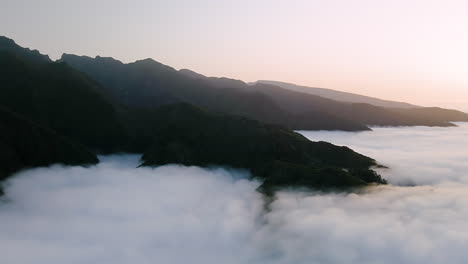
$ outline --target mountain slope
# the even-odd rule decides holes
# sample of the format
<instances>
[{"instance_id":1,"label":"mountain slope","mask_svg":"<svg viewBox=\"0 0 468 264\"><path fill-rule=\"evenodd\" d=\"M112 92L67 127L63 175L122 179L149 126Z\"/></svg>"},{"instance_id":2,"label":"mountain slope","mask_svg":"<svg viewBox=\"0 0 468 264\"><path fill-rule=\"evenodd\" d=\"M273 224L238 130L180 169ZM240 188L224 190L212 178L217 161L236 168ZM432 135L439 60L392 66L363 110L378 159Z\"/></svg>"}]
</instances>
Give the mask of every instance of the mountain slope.
<instances>
[{"instance_id":1,"label":"mountain slope","mask_svg":"<svg viewBox=\"0 0 468 264\"><path fill-rule=\"evenodd\" d=\"M42 64L52 62L48 56L46 55L41 54L38 50L33 50L26 48L24 48L18 45L14 42L14 40L7 38L3 36L0 36L0 50L4 52L11 52L13 53L19 58L28 60L31 63L38 64Z\"/></svg>"},{"instance_id":2,"label":"mountain slope","mask_svg":"<svg viewBox=\"0 0 468 264\"><path fill-rule=\"evenodd\" d=\"M455 126L448 121L468 121L468 115L464 114L455 114L452 110L440 109L439 118L430 119L430 114L434 111L430 108L419 108L416 115L412 109L399 109L396 111L392 108L385 108L367 104L359 104L343 103L317 96L304 93L297 92L266 84L257 84L250 87L252 90L261 91L269 96L276 103L281 107L287 109L293 113L299 114L326 113L339 117L346 120L351 120L358 123L374 126L413 126L417 125L424 126Z\"/></svg>"},{"instance_id":3,"label":"mountain slope","mask_svg":"<svg viewBox=\"0 0 468 264\"><path fill-rule=\"evenodd\" d=\"M65 136L82 143L87 146L104 152L115 151L115 146L125 140L125 131L119 119L116 107L101 92L100 86L86 76L64 64L45 61L37 62L37 54L32 54L20 47L14 48L0 46L0 105L46 127L50 128Z\"/></svg>"},{"instance_id":4,"label":"mountain slope","mask_svg":"<svg viewBox=\"0 0 468 264\"><path fill-rule=\"evenodd\" d=\"M0 107L0 182L13 173L21 169L48 165L58 163L73 165L94 164L98 162L97 156L81 145L71 141L49 129L37 125L12 112Z\"/></svg>"},{"instance_id":5,"label":"mountain slope","mask_svg":"<svg viewBox=\"0 0 468 264\"><path fill-rule=\"evenodd\" d=\"M108 58L96 57L95 59L87 57L64 54L61 60L73 67L87 74L100 83L105 90L120 102L131 108L144 108L149 109L176 102L186 102L212 111L233 114L247 117L268 123L282 125L290 128L312 130L316 129L343 130L354 131L368 129L365 125L326 113L310 116L293 113L281 107L262 91L255 91L242 82L225 78L194 79L183 72L182 73L150 59L127 64Z\"/></svg>"},{"instance_id":6,"label":"mountain slope","mask_svg":"<svg viewBox=\"0 0 468 264\"><path fill-rule=\"evenodd\" d=\"M60 60L87 74L100 83L106 92L130 108L142 108L151 109L162 105L180 102L185 102L214 111L243 116L267 123L281 125L296 130L338 130L353 131L368 130L368 125L391 126L410 126L414 125L431 126L452 126L451 121L468 121L468 115L453 114L450 110L439 109L440 118L431 119L430 114L434 110L422 108L416 115L409 107L400 111L368 104L355 104L340 102L314 95L292 91L277 86L259 83L250 86L238 80L207 77L189 70L185 69L179 71L150 59L125 64L111 58L105 58L99 57L93 58L64 54Z\"/></svg>"},{"instance_id":7,"label":"mountain slope","mask_svg":"<svg viewBox=\"0 0 468 264\"><path fill-rule=\"evenodd\" d=\"M302 86L289 83L274 81L264 80L260 80L250 85L258 84L257 83L274 85L282 88L299 92L306 93L337 101L352 103L359 103L370 104L375 106L391 108L416 108L420 106L418 106L407 103L386 100L357 94L339 91L330 89Z\"/></svg>"},{"instance_id":8,"label":"mountain slope","mask_svg":"<svg viewBox=\"0 0 468 264\"><path fill-rule=\"evenodd\" d=\"M401 109L389 109L389 110L400 114L402 113L407 116L410 116L416 118L430 120L436 122L446 122L446 120L465 122L468 122L468 117L467 113L461 111L448 109L444 109L439 107L423 107L425 108Z\"/></svg>"},{"instance_id":9,"label":"mountain slope","mask_svg":"<svg viewBox=\"0 0 468 264\"><path fill-rule=\"evenodd\" d=\"M420 107L405 103L389 101L358 95L358 97L366 100L355 100L362 101L379 102L383 105L393 107L380 107L373 104L365 103L357 103L341 102L324 97L310 94L306 92L301 92L295 91L276 85L269 84L268 82L274 83L285 84L284 83L269 81L258 81L260 82L250 84L251 90L264 93L272 99L276 104L294 114L296 120L303 116L316 118L316 120L328 120L324 117L330 116L334 118L341 118L342 122L351 121L373 126L455 126L449 122L468 121L468 115L462 112L448 109L428 107ZM208 80L215 85L219 87L228 87L227 83L238 86L241 81L222 78L207 77L189 70L184 69L180 71L187 76L196 79L203 79ZM287 125L290 127L299 127L291 120ZM317 126L322 128L327 126L318 122ZM310 87L304 87L305 90Z\"/></svg>"},{"instance_id":10,"label":"mountain slope","mask_svg":"<svg viewBox=\"0 0 468 264\"><path fill-rule=\"evenodd\" d=\"M220 165L226 165L238 168L247 168L256 176L264 181L262 189L268 192L273 189L288 186L319 188L347 187L363 185L370 183L386 183L382 178L368 168L377 164L374 160L359 154L345 147L338 147L326 142L311 142L299 134L281 127L268 125L241 117L230 116L210 113L196 107L186 104L176 104L161 107L154 112L149 123L155 124L151 133L154 137L151 145L142 158L144 166L160 165L174 163L199 166Z\"/></svg>"},{"instance_id":11,"label":"mountain slope","mask_svg":"<svg viewBox=\"0 0 468 264\"><path fill-rule=\"evenodd\" d=\"M55 63L45 60L37 60L36 54L22 48L9 46L4 49L0 45L0 107L6 107L0 113L0 172L1 180L19 169L48 165L52 163L75 164L97 163L96 156L80 144L110 152L128 150L144 153L144 165L148 166L175 163L189 165L208 166L212 164L248 169L257 177L263 179L262 191L271 195L276 188L288 186L319 188L345 188L373 183L385 183L384 179L368 168L377 162L349 149L322 142L312 142L287 128L269 125L237 115L228 115L210 112L188 104L171 104L167 101L143 100L146 93L157 85L163 93L176 91L177 100L191 100L218 110L235 109L237 114L245 113L263 118L288 118L287 114L279 108L271 116L271 110L277 107L270 98L261 93L234 88L208 85L206 81L195 82L190 78L180 78L179 72L151 60L138 61L123 70L121 74L128 73L121 79L115 79L113 74L122 66L110 59L102 58L103 64L115 64L115 69L111 70L112 80L125 81L126 77L131 85L138 84L142 85L136 93L130 86L115 91L102 86L63 63ZM227 78L220 81L230 83ZM159 108L158 103L166 105ZM121 108L120 103L127 105Z\"/></svg>"}]
</instances>

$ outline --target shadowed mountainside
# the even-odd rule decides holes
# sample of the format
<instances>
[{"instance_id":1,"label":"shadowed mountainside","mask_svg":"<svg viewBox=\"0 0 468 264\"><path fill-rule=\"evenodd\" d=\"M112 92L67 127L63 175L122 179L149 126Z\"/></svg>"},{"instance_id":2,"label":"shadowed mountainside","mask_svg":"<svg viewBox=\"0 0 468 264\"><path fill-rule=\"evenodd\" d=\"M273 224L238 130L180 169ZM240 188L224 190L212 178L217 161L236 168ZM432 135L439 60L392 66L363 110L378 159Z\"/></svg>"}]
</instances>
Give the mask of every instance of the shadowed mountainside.
<instances>
[{"instance_id":1,"label":"shadowed mountainside","mask_svg":"<svg viewBox=\"0 0 468 264\"><path fill-rule=\"evenodd\" d=\"M36 60L43 55L27 54L26 50L19 48L15 50L5 49L0 45L0 81L1 85L0 94L0 105L27 118L97 150L107 152L116 151L115 147L123 142L126 136L115 107L100 91L99 85L83 74L62 63L57 63L44 60Z\"/></svg>"},{"instance_id":2,"label":"shadowed mountainside","mask_svg":"<svg viewBox=\"0 0 468 264\"><path fill-rule=\"evenodd\" d=\"M156 101L154 105L147 101L134 102L141 94L132 94L132 89L117 92L92 80L84 73L77 71L62 62L52 62L39 53L13 45L11 41L2 41L6 45L0 47L0 119L0 160L2 164L0 175L3 179L19 169L58 163L78 165L97 163L96 155L85 148L110 153L121 151L133 151L144 154L144 165L150 166L177 163L202 166L217 165L249 169L254 176L264 180L262 191L270 194L277 188L288 186L319 188L345 188L373 183L385 183L384 179L368 168L376 164L374 160L359 154L345 147L339 147L323 142L313 142L286 128L266 124L238 115L227 115L223 113L215 113L184 103L172 103L181 99L157 101L158 97L166 92L153 94ZM213 88L203 81L192 87L193 79L182 79L176 87L185 97L197 96L200 88L202 92L198 102L227 104L222 110L233 108L240 112L248 110L258 116L270 114L268 104L275 105L263 93L239 91L238 87L226 95L222 88L212 95ZM133 75L126 76L151 85L141 88L151 90L154 81L161 81L160 85L171 84L174 71L170 68L150 60L135 63ZM153 79L155 66L158 70L157 78ZM264 107L264 113L253 110ZM237 96L232 103L231 96ZM278 115L284 113L279 109Z\"/></svg>"},{"instance_id":3,"label":"shadowed mountainside","mask_svg":"<svg viewBox=\"0 0 468 264\"><path fill-rule=\"evenodd\" d=\"M111 58L89 57L64 54L61 60L66 62L75 68L89 75L101 84L105 91L128 106L151 108L170 103L179 102L185 102L214 111L243 116L264 122L283 126L296 130L338 130L353 131L368 130L368 126L411 126L415 125L428 126L454 126L449 122L462 121L468 121L468 114L455 114L450 110L438 109L439 119L430 119L434 109L422 108L416 113L409 109L403 109L396 111L391 108L385 108L367 104L363 104L340 102L314 95L298 92L267 84L260 83L250 86L238 80L207 77L186 69L179 71L150 59L125 64Z\"/></svg>"},{"instance_id":4,"label":"shadowed mountainside","mask_svg":"<svg viewBox=\"0 0 468 264\"><path fill-rule=\"evenodd\" d=\"M151 123L156 124L150 134L154 135L153 142L142 158L144 166L169 164L174 163L199 166L220 165L226 165L237 168L247 168L258 178L265 180L261 188L267 191L280 187L301 187L320 188L347 187L363 185L370 183L386 183L383 179L368 168L377 164L374 160L359 154L346 147L340 147L324 142L312 142L296 132L276 126L268 125L241 117L229 116L211 113L187 104L176 104L161 107L151 115Z\"/></svg>"},{"instance_id":5,"label":"shadowed mountainside","mask_svg":"<svg viewBox=\"0 0 468 264\"><path fill-rule=\"evenodd\" d=\"M337 117L328 113L322 113L311 116L297 114L289 112L279 106L266 94L261 91L255 91L242 82L224 78L208 79L193 79L167 66L161 64L151 59L142 60L133 63L125 64L111 58L98 57L94 58L64 54L60 60L87 74L100 83L107 93L128 107L133 108L142 108L151 109L162 105L179 102L185 102L214 111L243 116L268 123L281 125L294 129L314 130L319 129L356 131L369 129L366 126L352 121Z\"/></svg>"},{"instance_id":6,"label":"shadowed mountainside","mask_svg":"<svg viewBox=\"0 0 468 264\"><path fill-rule=\"evenodd\" d=\"M286 89L295 91L303 93L306 93L337 101L352 103L359 103L370 104L376 106L390 108L416 108L421 107L412 104L401 102L385 100L381 99L357 94L339 91L331 89L313 87L303 86L289 83L274 81L264 80L260 80L253 83L249 83L250 85L261 84L268 84L280 87Z\"/></svg>"},{"instance_id":7,"label":"shadowed mountainside","mask_svg":"<svg viewBox=\"0 0 468 264\"><path fill-rule=\"evenodd\" d=\"M31 122L14 113L0 107L0 181L5 179L11 174L21 169L50 165L56 163L71 165L94 164L98 162L96 155L88 150L80 144L75 143L47 128L42 127Z\"/></svg>"}]
</instances>

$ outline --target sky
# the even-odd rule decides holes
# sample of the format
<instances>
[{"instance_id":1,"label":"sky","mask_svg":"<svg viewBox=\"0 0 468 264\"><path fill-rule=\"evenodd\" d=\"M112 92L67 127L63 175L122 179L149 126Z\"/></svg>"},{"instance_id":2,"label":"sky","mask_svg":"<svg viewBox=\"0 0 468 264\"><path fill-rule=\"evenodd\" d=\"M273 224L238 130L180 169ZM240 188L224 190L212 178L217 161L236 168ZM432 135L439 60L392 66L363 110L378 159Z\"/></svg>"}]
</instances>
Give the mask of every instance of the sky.
<instances>
[{"instance_id":1,"label":"sky","mask_svg":"<svg viewBox=\"0 0 468 264\"><path fill-rule=\"evenodd\" d=\"M261 79L283 81L303 85L327 88L429 106L434 105L468 110L468 15L468 2L464 0L295 0L240 0L232 1L210 0L135 0L131 1L115 0L29 0L0 0L0 34L12 38L20 45L37 49L57 60L63 53L93 56L110 56L128 62L149 57L178 69L187 68L209 76L223 76L251 82Z\"/></svg>"},{"instance_id":2,"label":"sky","mask_svg":"<svg viewBox=\"0 0 468 264\"><path fill-rule=\"evenodd\" d=\"M457 127L443 128L414 127L398 128L376 128L372 131L358 132L302 131L303 135L313 140L326 140L339 145L346 145L390 168L378 171L391 183L385 186L373 186L353 192L331 193L308 192L291 189L279 191L269 210L265 210L263 197L255 190L261 183L250 179L247 171L224 168L205 168L168 165L154 168L138 167L140 155L125 155L101 156L99 164L85 168L56 165L19 172L5 183L5 196L0 198L0 254L4 264L61 264L65 263L82 264L108 263L117 264L147 264L160 263L183 264L333 264L337 263L382 264L465 264L468 257L468 230L465 225L468 214L468 165L466 161L468 145L468 122Z\"/></svg>"}]
</instances>

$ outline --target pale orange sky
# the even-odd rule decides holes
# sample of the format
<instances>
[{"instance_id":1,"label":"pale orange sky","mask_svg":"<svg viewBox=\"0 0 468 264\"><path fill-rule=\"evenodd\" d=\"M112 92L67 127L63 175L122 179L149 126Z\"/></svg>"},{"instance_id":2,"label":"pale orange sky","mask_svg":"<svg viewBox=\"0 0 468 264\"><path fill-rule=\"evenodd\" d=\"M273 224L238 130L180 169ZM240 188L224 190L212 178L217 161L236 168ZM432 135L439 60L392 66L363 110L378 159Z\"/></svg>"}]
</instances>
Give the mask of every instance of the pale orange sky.
<instances>
[{"instance_id":1,"label":"pale orange sky","mask_svg":"<svg viewBox=\"0 0 468 264\"><path fill-rule=\"evenodd\" d=\"M176 68L188 68L209 76L224 76L249 81L261 79L284 81L304 85L328 88L425 105L437 105L468 110L468 1L456 0L320 0L291 0L287 1L265 0L242 0L232 1L210 0L155 0L124 1L120 0L82 1L54 0L31 1L19 0L1 0L0 19L0 34L14 39L21 45L35 48L58 59L62 52L93 56L111 56L126 62L149 57Z\"/></svg>"}]
</instances>

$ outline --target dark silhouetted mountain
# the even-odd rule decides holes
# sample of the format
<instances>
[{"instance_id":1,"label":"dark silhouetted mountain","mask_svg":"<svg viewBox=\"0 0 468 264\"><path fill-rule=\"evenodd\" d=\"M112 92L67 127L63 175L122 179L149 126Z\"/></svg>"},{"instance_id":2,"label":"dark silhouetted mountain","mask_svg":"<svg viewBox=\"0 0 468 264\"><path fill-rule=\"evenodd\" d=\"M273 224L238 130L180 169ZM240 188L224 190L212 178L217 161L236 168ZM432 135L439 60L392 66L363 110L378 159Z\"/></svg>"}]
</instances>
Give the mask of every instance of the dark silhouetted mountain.
<instances>
[{"instance_id":1,"label":"dark silhouetted mountain","mask_svg":"<svg viewBox=\"0 0 468 264\"><path fill-rule=\"evenodd\" d=\"M207 77L186 69L179 71L150 59L127 64L111 59L82 57L64 54L61 60L66 62L73 67L87 74L100 83L107 92L129 107L150 109L163 105L178 102L186 102L213 111L243 116L267 123L281 125L296 130L340 130L351 131L368 130L368 125L391 126L410 126L414 125L435 126L452 126L451 121L463 121L468 120L468 115L454 115L445 111L444 118L434 119L428 118L432 110L420 107L420 114L416 115L409 108L399 111L367 104L357 104L340 102L314 95L293 91L272 85L259 83L249 86L241 81L224 78L215 78Z\"/></svg>"},{"instance_id":2,"label":"dark silhouetted mountain","mask_svg":"<svg viewBox=\"0 0 468 264\"><path fill-rule=\"evenodd\" d=\"M29 119L41 125L52 129L63 135L94 149L105 152L116 151L118 146L125 140L126 136L115 106L102 94L102 90L97 83L63 63L50 62L36 63L36 54L26 55L28 52L21 48L11 49L4 49L0 48L0 105Z\"/></svg>"},{"instance_id":3,"label":"dark silhouetted mountain","mask_svg":"<svg viewBox=\"0 0 468 264\"><path fill-rule=\"evenodd\" d=\"M206 76L193 71L188 69L182 69L178 71L180 72L180 73L190 78L195 79L206 79L209 77L206 77Z\"/></svg>"},{"instance_id":4,"label":"dark silhouetted mountain","mask_svg":"<svg viewBox=\"0 0 468 264\"><path fill-rule=\"evenodd\" d=\"M0 51L7 52L12 52L16 54L14 55L20 58L25 59L26 59L31 63L39 63L39 64L52 62L48 56L46 55L41 54L38 50L32 50L27 48L23 48L18 45L11 39L7 38L3 36L0 36Z\"/></svg>"},{"instance_id":5,"label":"dark silhouetted mountain","mask_svg":"<svg viewBox=\"0 0 468 264\"><path fill-rule=\"evenodd\" d=\"M375 106L391 108L416 108L421 107L408 103L385 100L367 96L330 89L302 86L289 83L275 81L259 80L259 81L249 84L254 85L258 83L274 85L282 88L299 92L306 93L337 101L352 103L359 103L370 104Z\"/></svg>"},{"instance_id":6,"label":"dark silhouetted mountain","mask_svg":"<svg viewBox=\"0 0 468 264\"><path fill-rule=\"evenodd\" d=\"M461 111L455 110L445 109L438 107L423 107L425 108L403 109L390 109L390 110L401 114L402 112L405 116L409 116L420 119L430 120L434 122L445 122L448 120L455 122L468 122L468 114Z\"/></svg>"},{"instance_id":7,"label":"dark silhouetted mountain","mask_svg":"<svg viewBox=\"0 0 468 264\"><path fill-rule=\"evenodd\" d=\"M215 87L222 88L238 88L246 90L244 91L249 91L248 87L245 85L247 84L242 81L223 77L207 77L203 75L187 69L183 69L178 72L192 79L195 79L204 80L208 82Z\"/></svg>"},{"instance_id":8,"label":"dark silhouetted mountain","mask_svg":"<svg viewBox=\"0 0 468 264\"><path fill-rule=\"evenodd\" d=\"M58 163L73 165L94 164L98 162L97 157L80 144L75 143L49 129L37 125L1 107L0 108L0 181L4 180L11 174L21 169L48 165Z\"/></svg>"},{"instance_id":9,"label":"dark silhouetted mountain","mask_svg":"<svg viewBox=\"0 0 468 264\"><path fill-rule=\"evenodd\" d=\"M64 54L61 60L75 68L87 74L102 84L106 94L129 107L140 108L156 107L162 104L169 104L179 101L164 89L154 89L154 87L160 87L164 78L173 78L172 75L175 70L167 66L161 64L149 59L136 62L130 65L130 66L112 58L100 57L92 58L84 56L80 57L73 55ZM152 67L154 71L157 76L153 76Z\"/></svg>"},{"instance_id":10,"label":"dark silhouetted mountain","mask_svg":"<svg viewBox=\"0 0 468 264\"><path fill-rule=\"evenodd\" d=\"M251 86L254 91L261 91L268 95L274 102L284 109L286 109L295 114L304 114L309 115L313 113L327 113L330 115L339 117L345 120L351 120L358 123L374 126L455 126L449 121L468 121L468 115L464 114L454 114L453 110L440 109L439 116L444 118L430 118L432 112L434 112L432 108L418 108L417 112L410 108L404 109L384 108L368 104L350 103L343 103L317 96L293 91L267 84L258 84Z\"/></svg>"},{"instance_id":11,"label":"dark silhouetted mountain","mask_svg":"<svg viewBox=\"0 0 468 264\"><path fill-rule=\"evenodd\" d=\"M114 60L97 57L95 59L64 54L61 60L92 77L102 85L108 93L130 108L143 108L150 109L163 105L178 102L185 102L205 108L211 111L222 112L246 117L268 123L281 125L295 129L314 130L318 129L355 131L368 129L365 125L341 118L325 112L308 113L292 113L279 106L267 94L262 91L255 90L241 81L224 78L207 78L191 73L187 70L180 72L151 60L138 61L134 63L124 64Z\"/></svg>"},{"instance_id":12,"label":"dark silhouetted mountain","mask_svg":"<svg viewBox=\"0 0 468 264\"><path fill-rule=\"evenodd\" d=\"M37 61L36 54L10 43L8 48L0 49L0 108L0 145L1 177L3 178L20 169L57 163L70 164L85 164L97 162L96 156L81 145L100 151L114 152L122 150L144 153L144 165L175 163L205 166L212 164L250 169L255 176L265 180L261 190L269 193L278 187L291 186L322 188L359 186L373 182L385 183L380 176L368 169L376 162L345 147L339 147L323 142L313 142L286 128L266 124L245 118L242 114L254 116L258 119L282 118L285 123L289 116L274 104L270 98L262 93L210 84L210 82L237 83L227 79L196 80L185 77L177 71L151 60L145 60L126 65L109 58L90 59L102 76L111 76L112 82L101 85L62 62ZM233 108L238 115L211 113L185 103L166 105L174 101L190 101L224 113ZM158 86L157 93L150 94L156 102L143 98L147 91L151 91ZM135 89L129 84L142 86ZM116 71L121 75L114 79ZM171 95L173 99L168 100L166 95Z\"/></svg>"},{"instance_id":13,"label":"dark silhouetted mountain","mask_svg":"<svg viewBox=\"0 0 468 264\"><path fill-rule=\"evenodd\" d=\"M153 141L150 147L143 156L143 166L160 165L175 163L187 165L205 166L214 165L226 165L238 168L248 168L255 176L265 181L262 187L265 191L281 187L289 186L319 188L347 187L362 185L370 183L386 183L383 179L368 168L377 164L374 160L359 154L346 147L338 147L326 142L312 142L299 134L279 126L267 125L247 118L210 113L188 104L177 104L161 107L151 115Z\"/></svg>"}]
</instances>

